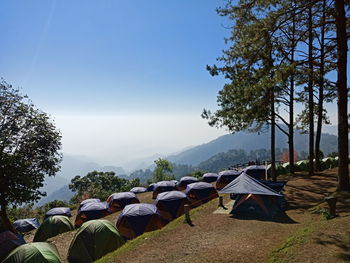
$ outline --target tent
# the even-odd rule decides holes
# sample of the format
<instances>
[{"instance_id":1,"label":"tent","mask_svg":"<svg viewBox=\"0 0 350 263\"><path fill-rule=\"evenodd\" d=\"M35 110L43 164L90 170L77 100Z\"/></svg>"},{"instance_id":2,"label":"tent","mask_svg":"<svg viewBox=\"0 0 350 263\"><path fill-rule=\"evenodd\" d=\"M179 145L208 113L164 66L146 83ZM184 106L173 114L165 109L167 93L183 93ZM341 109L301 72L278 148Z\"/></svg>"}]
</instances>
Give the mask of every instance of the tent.
<instances>
[{"instance_id":1,"label":"tent","mask_svg":"<svg viewBox=\"0 0 350 263\"><path fill-rule=\"evenodd\" d=\"M243 172L256 179L265 179L266 177L266 168L265 166L257 165L252 165L243 169Z\"/></svg>"},{"instance_id":2,"label":"tent","mask_svg":"<svg viewBox=\"0 0 350 263\"><path fill-rule=\"evenodd\" d=\"M290 163L288 162L284 163L282 165L285 169L289 171L290 167Z\"/></svg>"},{"instance_id":3,"label":"tent","mask_svg":"<svg viewBox=\"0 0 350 263\"><path fill-rule=\"evenodd\" d=\"M134 187L129 191L134 193L136 194L137 193L142 193L147 191L148 190L144 187Z\"/></svg>"},{"instance_id":4,"label":"tent","mask_svg":"<svg viewBox=\"0 0 350 263\"><path fill-rule=\"evenodd\" d=\"M37 230L34 237L33 241L36 242L43 242L50 238L62 233L74 230L74 227L68 218L69 217L57 215L59 216L51 216L45 220Z\"/></svg>"},{"instance_id":5,"label":"tent","mask_svg":"<svg viewBox=\"0 0 350 263\"><path fill-rule=\"evenodd\" d=\"M184 214L184 205L190 203L185 193L178 191L167 191L169 192L165 192L158 194L157 198L154 204L155 204L159 211L161 216L168 221L170 221Z\"/></svg>"},{"instance_id":6,"label":"tent","mask_svg":"<svg viewBox=\"0 0 350 263\"><path fill-rule=\"evenodd\" d=\"M333 168L338 166L339 159L338 157L332 158L334 157L327 157L322 159L322 165L324 169L326 169Z\"/></svg>"},{"instance_id":7,"label":"tent","mask_svg":"<svg viewBox=\"0 0 350 263\"><path fill-rule=\"evenodd\" d=\"M88 202L83 205L78 211L75 221L75 227L79 227L85 222L90 220L102 218L103 217L109 215L108 207L106 202Z\"/></svg>"},{"instance_id":8,"label":"tent","mask_svg":"<svg viewBox=\"0 0 350 263\"><path fill-rule=\"evenodd\" d=\"M113 224L109 220L92 220L83 224L77 232L71 242L68 252L68 261L71 263L85 263L92 262L108 253L113 251L117 249L122 246L125 242Z\"/></svg>"},{"instance_id":9,"label":"tent","mask_svg":"<svg viewBox=\"0 0 350 263\"><path fill-rule=\"evenodd\" d=\"M260 180L258 181L262 183L266 186L272 189L277 192L279 192L283 191L283 189L287 182L285 181L281 182L277 182L276 180L276 182L268 180Z\"/></svg>"},{"instance_id":10,"label":"tent","mask_svg":"<svg viewBox=\"0 0 350 263\"><path fill-rule=\"evenodd\" d=\"M150 192L154 191L156 184L157 183L153 183L151 184L147 187L147 191Z\"/></svg>"},{"instance_id":11,"label":"tent","mask_svg":"<svg viewBox=\"0 0 350 263\"><path fill-rule=\"evenodd\" d=\"M54 244L43 242L35 242L33 243L25 244L18 247L10 253L7 257L2 263L60 263L62 262L56 247Z\"/></svg>"},{"instance_id":12,"label":"tent","mask_svg":"<svg viewBox=\"0 0 350 263\"><path fill-rule=\"evenodd\" d=\"M14 249L23 244L25 244L25 242L17 237L13 232L9 231L5 231L0 233L0 262L8 256Z\"/></svg>"},{"instance_id":13,"label":"tent","mask_svg":"<svg viewBox=\"0 0 350 263\"><path fill-rule=\"evenodd\" d=\"M205 182L210 183L212 182L216 182L218 178L218 174L214 173L205 173L202 177L202 181Z\"/></svg>"},{"instance_id":14,"label":"tent","mask_svg":"<svg viewBox=\"0 0 350 263\"><path fill-rule=\"evenodd\" d=\"M119 216L116 225L118 230L121 235L127 239L131 239L136 237L144 233L144 232L148 232L156 230L161 228L164 224L160 214L156 206L152 204L141 203L139 204L135 204L127 205L123 210Z\"/></svg>"},{"instance_id":15,"label":"tent","mask_svg":"<svg viewBox=\"0 0 350 263\"><path fill-rule=\"evenodd\" d=\"M155 188L153 192L153 199L156 199L158 194L163 192L176 190L176 184L172 181L159 181L161 182L157 182Z\"/></svg>"},{"instance_id":16,"label":"tent","mask_svg":"<svg viewBox=\"0 0 350 263\"><path fill-rule=\"evenodd\" d=\"M302 161L298 161L295 166L296 166L297 170L302 171L308 171L309 169L309 161L307 160L300 160Z\"/></svg>"},{"instance_id":17,"label":"tent","mask_svg":"<svg viewBox=\"0 0 350 263\"><path fill-rule=\"evenodd\" d=\"M272 189L250 176L243 172L242 174L225 187L218 193L227 193L234 194L236 198L233 208L231 213L235 216L250 217L262 217L273 218L281 212L283 211L282 203L284 199L282 194L278 193Z\"/></svg>"},{"instance_id":18,"label":"tent","mask_svg":"<svg viewBox=\"0 0 350 263\"><path fill-rule=\"evenodd\" d=\"M24 233L28 232L34 229L37 229L40 225L40 224L37 218L29 218L27 219L21 219L17 220L13 223L13 227L19 232Z\"/></svg>"},{"instance_id":19,"label":"tent","mask_svg":"<svg viewBox=\"0 0 350 263\"><path fill-rule=\"evenodd\" d=\"M121 192L119 193L115 193L110 196L107 200L108 205L108 209L110 213L113 213L121 210L127 205L135 203L139 203L139 201L135 193L129 192Z\"/></svg>"},{"instance_id":20,"label":"tent","mask_svg":"<svg viewBox=\"0 0 350 263\"><path fill-rule=\"evenodd\" d=\"M198 183L194 183L187 185L185 192L187 196L191 203L191 207L196 207L213 199L218 197L218 194L216 190L212 184L204 182L196 182Z\"/></svg>"},{"instance_id":21,"label":"tent","mask_svg":"<svg viewBox=\"0 0 350 263\"><path fill-rule=\"evenodd\" d=\"M78 208L78 212L79 211L81 207L88 203L97 203L101 202L101 200L97 198L88 198L90 199L86 199L81 202Z\"/></svg>"},{"instance_id":22,"label":"tent","mask_svg":"<svg viewBox=\"0 0 350 263\"><path fill-rule=\"evenodd\" d=\"M182 177L179 181L177 185L176 185L178 190L182 190L186 189L187 185L193 183L198 182L198 179L194 177L190 176L184 176L186 177Z\"/></svg>"},{"instance_id":23,"label":"tent","mask_svg":"<svg viewBox=\"0 0 350 263\"><path fill-rule=\"evenodd\" d=\"M53 208L47 212L46 213L44 217L44 220L49 217L52 216L56 215L60 215L69 217L73 216L71 215L71 211L70 208L66 207L55 207L57 208Z\"/></svg>"},{"instance_id":24,"label":"tent","mask_svg":"<svg viewBox=\"0 0 350 263\"><path fill-rule=\"evenodd\" d=\"M226 170L219 172L217 181L216 182L216 189L219 190L223 188L229 183L236 178L241 174L241 172L237 170Z\"/></svg>"}]
</instances>

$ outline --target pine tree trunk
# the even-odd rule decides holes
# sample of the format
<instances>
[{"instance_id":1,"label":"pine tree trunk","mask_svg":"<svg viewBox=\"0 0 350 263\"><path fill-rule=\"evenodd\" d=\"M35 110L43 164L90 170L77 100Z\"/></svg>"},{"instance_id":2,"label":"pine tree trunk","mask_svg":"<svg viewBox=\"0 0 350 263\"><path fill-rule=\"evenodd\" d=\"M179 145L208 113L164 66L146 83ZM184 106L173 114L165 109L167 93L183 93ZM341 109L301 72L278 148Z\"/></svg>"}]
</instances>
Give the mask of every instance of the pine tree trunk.
<instances>
[{"instance_id":1,"label":"pine tree trunk","mask_svg":"<svg viewBox=\"0 0 350 263\"><path fill-rule=\"evenodd\" d=\"M290 78L290 85L289 112L289 136L288 140L289 152L289 161L290 173L294 175L294 161L295 163L294 156L294 69L293 71ZM295 44L295 16L293 13L293 26L292 41L291 60L291 64L295 63L294 62Z\"/></svg>"},{"instance_id":2,"label":"pine tree trunk","mask_svg":"<svg viewBox=\"0 0 350 263\"><path fill-rule=\"evenodd\" d=\"M313 49L313 43L312 20L312 4L310 4L308 12L309 13L308 20L308 35L309 39L308 44L308 67L309 71L308 82L308 104L309 126L309 176L313 176L314 174L314 165L313 161L314 157L314 118L313 85L313 53L312 55Z\"/></svg>"},{"instance_id":3,"label":"pine tree trunk","mask_svg":"<svg viewBox=\"0 0 350 263\"><path fill-rule=\"evenodd\" d=\"M271 176L273 181L276 181L277 177L276 172L275 147L275 114L274 95L274 91L272 87L271 94Z\"/></svg>"},{"instance_id":4,"label":"pine tree trunk","mask_svg":"<svg viewBox=\"0 0 350 263\"><path fill-rule=\"evenodd\" d=\"M349 175L348 138L348 128L349 130L347 107L348 101L347 78L347 41L346 30L345 1L343 0L335 0L335 9L336 13L335 18L336 22L337 44L337 94L338 102L337 100L338 108L338 152L339 156L338 179L338 185L337 189L341 191L342 190L350 191Z\"/></svg>"},{"instance_id":5,"label":"pine tree trunk","mask_svg":"<svg viewBox=\"0 0 350 263\"><path fill-rule=\"evenodd\" d=\"M323 116L323 112L324 90L324 65L325 61L324 57L325 57L324 53L325 31L325 24L326 16L325 12L326 6L326 2L327 1L323 0L322 20L321 31L321 36L320 57L320 68L319 89L319 95L317 125L315 143L315 163L316 171L320 171L321 170L321 166L320 145L322 130Z\"/></svg>"}]
</instances>

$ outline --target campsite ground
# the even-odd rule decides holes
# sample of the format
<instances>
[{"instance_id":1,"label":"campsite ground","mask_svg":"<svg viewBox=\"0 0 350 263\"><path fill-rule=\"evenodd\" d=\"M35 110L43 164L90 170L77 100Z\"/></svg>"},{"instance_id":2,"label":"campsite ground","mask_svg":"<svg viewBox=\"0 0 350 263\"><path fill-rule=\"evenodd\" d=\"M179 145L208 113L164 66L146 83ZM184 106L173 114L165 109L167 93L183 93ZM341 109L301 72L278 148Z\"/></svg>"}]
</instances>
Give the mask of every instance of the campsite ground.
<instances>
[{"instance_id":1,"label":"campsite ground","mask_svg":"<svg viewBox=\"0 0 350 263\"><path fill-rule=\"evenodd\" d=\"M217 208L218 203L217 198L211 202L191 211L191 216L194 226L188 226L182 217L172 222L162 229L149 233L129 242L120 249L102 258L99 262L238 262L350 262L350 195L343 194L338 202L337 209L339 217L328 221L324 218L326 214L325 204L317 205L326 196L334 192L336 183L336 169L332 169L323 172L311 178L301 174L288 179L285 194L289 203L289 207L285 218L279 222L234 219L227 213L213 213ZM72 231L48 240L56 245L63 259L66 258L69 245L76 231ZM150 192L138 195L142 202L153 202ZM119 213L115 213L105 218L115 223ZM225 202L230 201L225 195ZM314 213L309 212L311 207Z\"/></svg>"}]
</instances>

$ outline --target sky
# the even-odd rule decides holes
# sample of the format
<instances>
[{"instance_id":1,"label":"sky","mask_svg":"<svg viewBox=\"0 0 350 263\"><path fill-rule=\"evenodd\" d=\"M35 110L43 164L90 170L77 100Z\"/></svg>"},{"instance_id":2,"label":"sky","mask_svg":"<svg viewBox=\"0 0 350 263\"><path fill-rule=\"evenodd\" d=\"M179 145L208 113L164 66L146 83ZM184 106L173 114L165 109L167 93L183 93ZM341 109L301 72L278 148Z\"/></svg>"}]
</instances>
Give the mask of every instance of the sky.
<instances>
[{"instance_id":1,"label":"sky","mask_svg":"<svg viewBox=\"0 0 350 263\"><path fill-rule=\"evenodd\" d=\"M228 132L210 127L200 116L203 108L215 109L217 92L223 87L225 80L221 77L211 77L205 68L207 64L214 64L225 48L224 38L229 35L229 22L217 14L215 9L223 4L223 0L180 0L172 1L150 0L136 0L132 1L110 0L89 1L85 0L14 0L8 1L0 0L0 76L13 85L22 88L23 93L27 94L37 107L51 115L62 134L63 152L73 154L88 156L106 165L121 165L130 160L157 154L169 154L190 146L204 143ZM335 121L334 107L331 107L331 121Z\"/></svg>"},{"instance_id":2,"label":"sky","mask_svg":"<svg viewBox=\"0 0 350 263\"><path fill-rule=\"evenodd\" d=\"M227 132L210 127L200 116L203 108L215 109L217 92L222 88L224 81L221 77L214 78L205 70L206 64L213 65L225 47L224 38L229 32L226 21L215 13L215 9L223 3L216 0L192 0L162 1L158 0L112 1L91 1L16 0L12 1L0 1L0 32L2 37L0 53L0 76L13 85L20 87L38 107L51 115L62 134L63 152L93 157L106 164L118 164L134 158L156 154L168 154L186 147L207 142Z\"/></svg>"}]
</instances>

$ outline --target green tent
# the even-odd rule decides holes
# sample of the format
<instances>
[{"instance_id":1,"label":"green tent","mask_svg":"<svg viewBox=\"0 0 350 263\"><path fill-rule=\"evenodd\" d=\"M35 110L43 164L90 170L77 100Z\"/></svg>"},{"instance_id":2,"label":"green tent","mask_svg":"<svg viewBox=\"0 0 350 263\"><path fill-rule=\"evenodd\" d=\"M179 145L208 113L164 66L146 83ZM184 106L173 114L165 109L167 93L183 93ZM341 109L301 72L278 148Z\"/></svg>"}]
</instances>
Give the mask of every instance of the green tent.
<instances>
[{"instance_id":1,"label":"green tent","mask_svg":"<svg viewBox=\"0 0 350 263\"><path fill-rule=\"evenodd\" d=\"M297 167L299 171L308 171L309 169L309 161L307 160L300 160L302 161L298 161L295 166Z\"/></svg>"},{"instance_id":2,"label":"green tent","mask_svg":"<svg viewBox=\"0 0 350 263\"><path fill-rule=\"evenodd\" d=\"M47 218L40 226L37 230L34 237L33 241L36 242L41 242L45 241L49 238L53 237L61 233L67 232L73 230L74 230L74 228L68 217L64 216L56 215L57 216L52 216Z\"/></svg>"},{"instance_id":3,"label":"green tent","mask_svg":"<svg viewBox=\"0 0 350 263\"><path fill-rule=\"evenodd\" d=\"M288 173L288 170L282 165L276 163L276 174L277 176L280 175ZM266 167L268 175L271 176L271 164L268 164L270 165L266 165L268 166Z\"/></svg>"},{"instance_id":4,"label":"green tent","mask_svg":"<svg viewBox=\"0 0 350 263\"><path fill-rule=\"evenodd\" d=\"M59 254L55 245L44 242L35 242L33 243L25 244L18 247L10 253L7 257L2 263L60 263L62 262L60 258Z\"/></svg>"},{"instance_id":5,"label":"green tent","mask_svg":"<svg viewBox=\"0 0 350 263\"><path fill-rule=\"evenodd\" d=\"M282 165L288 172L290 169L290 163L288 162L284 163Z\"/></svg>"},{"instance_id":6,"label":"green tent","mask_svg":"<svg viewBox=\"0 0 350 263\"><path fill-rule=\"evenodd\" d=\"M68 261L76 263L85 263L92 262L108 253L117 249L122 246L125 242L113 224L107 220L99 219L85 222L79 229L75 235L70 245L68 253Z\"/></svg>"}]
</instances>

